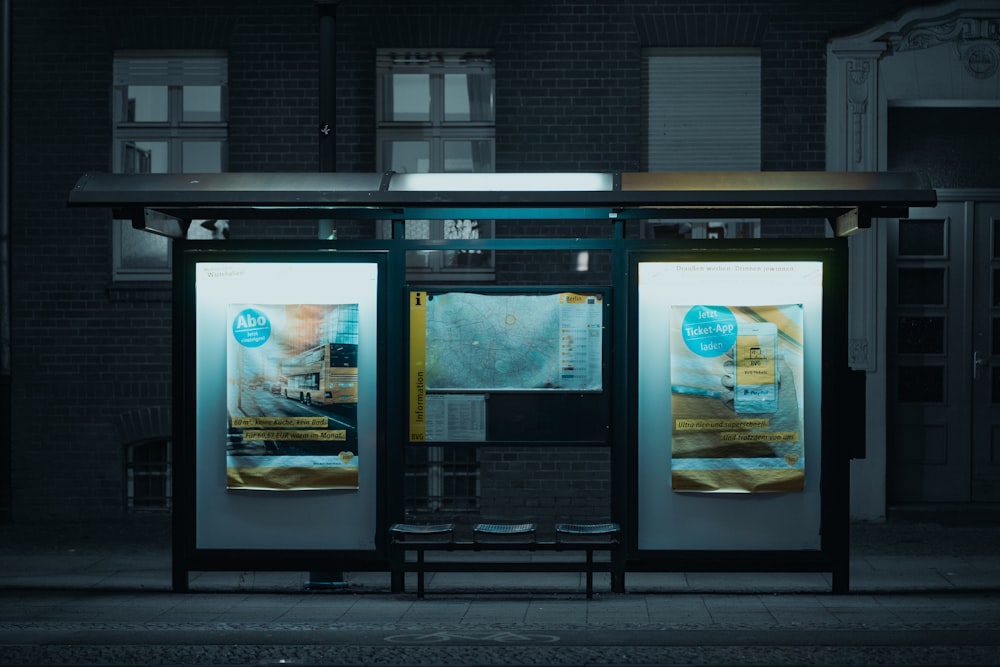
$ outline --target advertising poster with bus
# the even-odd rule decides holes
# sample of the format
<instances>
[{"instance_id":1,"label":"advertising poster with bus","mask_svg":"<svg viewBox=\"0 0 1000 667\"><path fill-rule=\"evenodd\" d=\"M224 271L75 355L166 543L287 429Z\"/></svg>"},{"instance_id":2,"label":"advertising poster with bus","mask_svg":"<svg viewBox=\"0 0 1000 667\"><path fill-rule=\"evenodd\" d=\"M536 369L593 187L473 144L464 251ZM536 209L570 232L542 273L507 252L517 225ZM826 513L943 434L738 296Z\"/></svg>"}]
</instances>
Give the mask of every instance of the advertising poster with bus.
<instances>
[{"instance_id":1,"label":"advertising poster with bus","mask_svg":"<svg viewBox=\"0 0 1000 667\"><path fill-rule=\"evenodd\" d=\"M805 483L805 453L803 443L803 304L783 304L759 306L673 305L670 309L670 358L672 426L672 487L674 491L773 492L801 491Z\"/></svg>"},{"instance_id":2,"label":"advertising poster with bus","mask_svg":"<svg viewBox=\"0 0 1000 667\"><path fill-rule=\"evenodd\" d=\"M228 305L227 386L228 435L226 445L226 484L229 489L294 490L355 489L359 486L357 415L358 403L358 304L242 304Z\"/></svg>"}]
</instances>

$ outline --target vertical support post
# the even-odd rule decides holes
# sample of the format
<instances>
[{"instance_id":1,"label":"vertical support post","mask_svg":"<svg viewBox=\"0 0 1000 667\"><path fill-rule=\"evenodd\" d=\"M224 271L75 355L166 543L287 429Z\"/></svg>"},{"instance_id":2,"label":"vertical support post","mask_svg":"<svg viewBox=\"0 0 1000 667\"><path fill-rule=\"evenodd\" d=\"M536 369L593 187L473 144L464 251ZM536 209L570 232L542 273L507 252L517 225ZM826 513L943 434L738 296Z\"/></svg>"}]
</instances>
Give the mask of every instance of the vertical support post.
<instances>
[{"instance_id":1,"label":"vertical support post","mask_svg":"<svg viewBox=\"0 0 1000 667\"><path fill-rule=\"evenodd\" d=\"M0 521L7 519L11 513L12 495L11 462L12 452L11 409L12 385L11 356L11 309L10 302L12 294L10 286L11 277L10 260L11 199L10 167L11 161L11 100L12 96L11 67L11 40L12 0L2 0L0 22L0 121L0 203L0 425L0 466L4 471L0 476Z\"/></svg>"}]
</instances>

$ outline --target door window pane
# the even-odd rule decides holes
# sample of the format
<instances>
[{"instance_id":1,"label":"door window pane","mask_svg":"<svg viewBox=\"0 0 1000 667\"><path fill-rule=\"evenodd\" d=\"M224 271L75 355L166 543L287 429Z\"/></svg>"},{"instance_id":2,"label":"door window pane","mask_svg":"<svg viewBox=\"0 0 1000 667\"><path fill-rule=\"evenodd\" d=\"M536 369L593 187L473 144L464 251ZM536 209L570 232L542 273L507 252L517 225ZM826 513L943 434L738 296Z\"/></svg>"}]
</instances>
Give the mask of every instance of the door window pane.
<instances>
[{"instance_id":1,"label":"door window pane","mask_svg":"<svg viewBox=\"0 0 1000 667\"><path fill-rule=\"evenodd\" d=\"M902 305L945 305L945 270L936 268L908 268L898 270L898 277L897 302Z\"/></svg>"},{"instance_id":2,"label":"door window pane","mask_svg":"<svg viewBox=\"0 0 1000 667\"><path fill-rule=\"evenodd\" d=\"M909 403L942 403L944 399L944 377L943 368L939 366L899 366L897 380L898 381L897 394L900 402Z\"/></svg>"},{"instance_id":3,"label":"door window pane","mask_svg":"<svg viewBox=\"0 0 1000 667\"><path fill-rule=\"evenodd\" d=\"M222 91L221 86L195 86L189 85L183 87L182 98L182 121L187 122L218 122L223 120L222 107Z\"/></svg>"},{"instance_id":4,"label":"door window pane","mask_svg":"<svg viewBox=\"0 0 1000 667\"><path fill-rule=\"evenodd\" d=\"M996 268L992 268L992 306L1000 306L1000 269Z\"/></svg>"},{"instance_id":5,"label":"door window pane","mask_svg":"<svg viewBox=\"0 0 1000 667\"><path fill-rule=\"evenodd\" d=\"M899 221L898 256L944 256L945 252L944 236L945 226L945 220L918 220L908 219Z\"/></svg>"},{"instance_id":6,"label":"door window pane","mask_svg":"<svg viewBox=\"0 0 1000 667\"><path fill-rule=\"evenodd\" d=\"M431 104L430 83L430 75L421 73L388 74L384 77L385 85L384 94L387 102L384 106L387 117L383 120L401 122L410 122L429 121Z\"/></svg>"},{"instance_id":7,"label":"door window pane","mask_svg":"<svg viewBox=\"0 0 1000 667\"><path fill-rule=\"evenodd\" d=\"M991 354L996 355L1000 355L1000 318L992 318L991 325L992 323L992 347Z\"/></svg>"},{"instance_id":8,"label":"door window pane","mask_svg":"<svg viewBox=\"0 0 1000 667\"><path fill-rule=\"evenodd\" d=\"M926 354L936 354L944 352L944 328L945 319L941 317L901 317L898 321L898 352L903 353Z\"/></svg>"}]
</instances>

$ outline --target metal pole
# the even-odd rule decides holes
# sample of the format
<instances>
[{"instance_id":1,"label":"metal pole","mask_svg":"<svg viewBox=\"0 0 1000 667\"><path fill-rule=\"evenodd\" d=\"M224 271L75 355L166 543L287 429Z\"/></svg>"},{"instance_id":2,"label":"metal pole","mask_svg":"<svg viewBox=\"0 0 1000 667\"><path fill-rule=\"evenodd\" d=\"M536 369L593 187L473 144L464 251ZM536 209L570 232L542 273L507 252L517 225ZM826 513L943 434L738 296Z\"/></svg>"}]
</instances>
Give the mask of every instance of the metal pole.
<instances>
[{"instance_id":1,"label":"metal pole","mask_svg":"<svg viewBox=\"0 0 1000 667\"><path fill-rule=\"evenodd\" d=\"M10 425L12 413L11 402L12 388L11 335L11 301L10 236L12 211L11 196L11 113L12 83L11 78L12 0L2 0L0 23L0 104L0 187L0 425L0 467L3 471L0 475L0 521L9 519L11 512L11 481L12 430Z\"/></svg>"},{"instance_id":2,"label":"metal pole","mask_svg":"<svg viewBox=\"0 0 1000 667\"><path fill-rule=\"evenodd\" d=\"M319 79L318 91L319 101L319 172L336 172L336 55L336 10L341 0L315 0L319 18L319 61L318 65ZM325 589L342 587L346 585L344 573L339 571L312 571L306 586L311 589ZM335 239L336 235L332 220L319 220L319 239Z\"/></svg>"}]
</instances>

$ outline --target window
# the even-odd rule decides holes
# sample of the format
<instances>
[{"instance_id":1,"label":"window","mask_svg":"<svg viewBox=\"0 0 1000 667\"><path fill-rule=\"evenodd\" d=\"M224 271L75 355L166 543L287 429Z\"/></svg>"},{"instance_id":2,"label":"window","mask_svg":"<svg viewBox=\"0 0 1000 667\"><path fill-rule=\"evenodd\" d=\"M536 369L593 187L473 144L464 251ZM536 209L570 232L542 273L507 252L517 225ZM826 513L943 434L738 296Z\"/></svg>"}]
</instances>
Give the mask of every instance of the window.
<instances>
[{"instance_id":1,"label":"window","mask_svg":"<svg viewBox=\"0 0 1000 667\"><path fill-rule=\"evenodd\" d=\"M686 171L760 171L761 108L760 103L760 55L757 49L664 48L644 50L642 60L642 94L645 140L644 169L651 172ZM759 220L672 220L668 221L647 221L643 234L650 237L727 238L759 236Z\"/></svg>"},{"instance_id":2,"label":"window","mask_svg":"<svg viewBox=\"0 0 1000 667\"><path fill-rule=\"evenodd\" d=\"M377 55L377 165L379 170L401 173L454 172L493 172L495 168L495 114L494 67L492 55L485 51L424 52L383 50ZM408 252L408 274L424 279L492 280L493 275L493 253L471 250ZM406 238L435 240L489 238L493 236L493 220L406 220ZM386 238L390 233L390 223L384 222L380 233Z\"/></svg>"},{"instance_id":3,"label":"window","mask_svg":"<svg viewBox=\"0 0 1000 667\"><path fill-rule=\"evenodd\" d=\"M129 512L170 512L172 504L172 474L171 443L166 438L129 444L126 449L126 507Z\"/></svg>"},{"instance_id":4,"label":"window","mask_svg":"<svg viewBox=\"0 0 1000 667\"><path fill-rule=\"evenodd\" d=\"M226 170L228 125L227 84L228 69L226 57L212 53L164 53L120 52L115 55L113 78L113 145L112 168L115 173L216 173ZM130 221L118 220L114 223L113 246L113 271L115 280L169 280L171 271L168 239L132 229ZM221 221L198 221L190 226L203 235L221 234L225 224Z\"/></svg>"}]
</instances>

